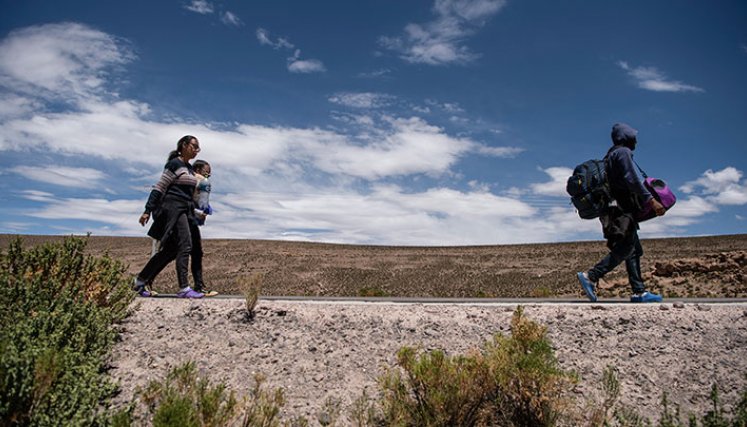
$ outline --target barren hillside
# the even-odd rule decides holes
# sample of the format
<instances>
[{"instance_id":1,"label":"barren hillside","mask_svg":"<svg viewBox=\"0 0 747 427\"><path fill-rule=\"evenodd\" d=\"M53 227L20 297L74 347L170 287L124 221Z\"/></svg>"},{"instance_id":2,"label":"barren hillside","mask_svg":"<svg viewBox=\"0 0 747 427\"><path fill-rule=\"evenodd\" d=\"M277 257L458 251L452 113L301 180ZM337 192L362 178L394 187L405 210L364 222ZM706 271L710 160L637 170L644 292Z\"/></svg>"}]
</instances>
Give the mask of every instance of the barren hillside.
<instances>
[{"instance_id":1,"label":"barren hillside","mask_svg":"<svg viewBox=\"0 0 747 427\"><path fill-rule=\"evenodd\" d=\"M587 269L607 252L603 241L596 242L458 247L402 247L343 245L295 242L244 240L204 240L205 279L210 287L222 293L237 294L236 278L254 273L263 273L263 295L476 297L582 296L574 273ZM669 296L700 296L747 297L747 233L743 235L644 240L643 272L651 289ZM144 265L150 255L151 245L149 238L90 237L88 251L99 254L105 252L129 265L129 271L134 274ZM624 265L620 266L601 283L600 297L627 296L628 288ZM155 289L164 292L175 292L176 282L173 263L155 280ZM23 236L26 245L63 237ZM13 236L0 234L0 247L5 247Z\"/></svg>"}]
</instances>

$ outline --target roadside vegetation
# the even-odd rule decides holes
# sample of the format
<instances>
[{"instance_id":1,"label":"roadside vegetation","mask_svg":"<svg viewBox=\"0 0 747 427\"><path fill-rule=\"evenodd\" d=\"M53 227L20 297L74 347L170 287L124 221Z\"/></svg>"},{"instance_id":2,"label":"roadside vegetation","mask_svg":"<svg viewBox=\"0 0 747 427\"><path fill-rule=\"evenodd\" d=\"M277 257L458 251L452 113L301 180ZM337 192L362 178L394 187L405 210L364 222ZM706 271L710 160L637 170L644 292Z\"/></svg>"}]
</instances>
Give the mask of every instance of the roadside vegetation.
<instances>
[{"instance_id":1,"label":"roadside vegetation","mask_svg":"<svg viewBox=\"0 0 747 427\"><path fill-rule=\"evenodd\" d=\"M107 256L96 257L84 255L85 241L79 238L70 238L62 242L23 249L20 239L13 241L5 252L0 253L0 356L0 425L19 426L103 425L111 423L115 415L105 411L105 406L116 390L116 385L107 377L105 361L117 337L114 325L126 317L133 294L129 288L123 265Z\"/></svg>"},{"instance_id":2,"label":"roadside vegetation","mask_svg":"<svg viewBox=\"0 0 747 427\"><path fill-rule=\"evenodd\" d=\"M106 374L106 360L117 338L116 326L128 315L133 296L124 266L110 257L85 255L86 239L72 238L27 249L16 239L0 257L0 426L126 426L137 425L172 426L304 426L308 425L407 426L566 426L747 427L747 389L736 403L722 404L716 384L709 393L713 408L703 414L683 414L662 395L661 410L656 423L617 402L621 389L614 367L607 367L599 385L604 397L601 402L574 402L572 396L577 377L559 366L545 327L526 317L521 306L513 314L510 335L499 334L479 348L463 354L448 355L442 351L403 347L397 354L397 363L381 373L376 396L361 395L350 407L343 408L340 400L330 399L311 421L304 418L286 419L282 416L285 401L282 389L267 389L261 376L253 378L253 387L247 396L238 396L223 383L214 384L191 362L171 370L164 378L150 382L125 408L111 409L111 400L118 388ZM253 314L262 279L261 275L244 280L247 313Z\"/></svg>"}]
</instances>

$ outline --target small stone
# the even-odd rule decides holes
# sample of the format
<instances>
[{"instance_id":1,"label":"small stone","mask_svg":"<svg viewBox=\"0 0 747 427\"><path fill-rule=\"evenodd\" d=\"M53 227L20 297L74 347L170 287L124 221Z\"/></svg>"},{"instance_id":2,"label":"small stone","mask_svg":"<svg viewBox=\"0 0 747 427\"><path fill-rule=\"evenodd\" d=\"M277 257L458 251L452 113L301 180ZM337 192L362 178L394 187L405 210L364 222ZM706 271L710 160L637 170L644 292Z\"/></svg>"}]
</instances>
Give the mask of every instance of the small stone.
<instances>
[{"instance_id":1,"label":"small stone","mask_svg":"<svg viewBox=\"0 0 747 427\"><path fill-rule=\"evenodd\" d=\"M668 305L662 304L659 308L660 311L669 311L670 309L670 307Z\"/></svg>"},{"instance_id":2,"label":"small stone","mask_svg":"<svg viewBox=\"0 0 747 427\"><path fill-rule=\"evenodd\" d=\"M601 305L592 305L591 308L593 310L599 310L603 311L607 310L607 308Z\"/></svg>"},{"instance_id":3,"label":"small stone","mask_svg":"<svg viewBox=\"0 0 747 427\"><path fill-rule=\"evenodd\" d=\"M312 352L312 353L317 351L317 348L315 346L311 346L307 349L311 352Z\"/></svg>"},{"instance_id":4,"label":"small stone","mask_svg":"<svg viewBox=\"0 0 747 427\"><path fill-rule=\"evenodd\" d=\"M685 304L681 301L676 301L678 302L674 302L672 306L675 308L680 309L684 308L685 306Z\"/></svg>"},{"instance_id":5,"label":"small stone","mask_svg":"<svg viewBox=\"0 0 747 427\"><path fill-rule=\"evenodd\" d=\"M711 307L709 305L705 305L697 304L696 307L698 311L711 311Z\"/></svg>"}]
</instances>

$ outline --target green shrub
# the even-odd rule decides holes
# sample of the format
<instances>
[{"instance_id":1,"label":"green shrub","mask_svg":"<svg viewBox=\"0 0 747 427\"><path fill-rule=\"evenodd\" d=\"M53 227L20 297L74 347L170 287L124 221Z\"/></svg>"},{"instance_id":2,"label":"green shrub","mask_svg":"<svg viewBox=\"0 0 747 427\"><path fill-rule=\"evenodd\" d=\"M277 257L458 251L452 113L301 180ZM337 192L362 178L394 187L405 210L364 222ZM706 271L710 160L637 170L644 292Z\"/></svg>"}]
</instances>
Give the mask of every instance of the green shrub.
<instances>
[{"instance_id":1,"label":"green shrub","mask_svg":"<svg viewBox=\"0 0 747 427\"><path fill-rule=\"evenodd\" d=\"M429 426L470 426L486 420L490 415L486 410L494 399L496 394L495 380L491 376L487 362L481 353L476 353L469 356L447 356L442 351L436 350L418 355L414 348L404 347L397 354L398 365L404 372L394 369L388 371L379 381L384 391L382 407L386 425Z\"/></svg>"},{"instance_id":2,"label":"green shrub","mask_svg":"<svg viewBox=\"0 0 747 427\"><path fill-rule=\"evenodd\" d=\"M141 393L142 399L147 406L149 415L152 415L152 422L154 427L180 426L211 427L218 427L226 425L237 416L238 403L232 391L228 391L223 383L213 386L207 378L198 376L194 362L189 362L171 370L163 381L151 381Z\"/></svg>"},{"instance_id":3,"label":"green shrub","mask_svg":"<svg viewBox=\"0 0 747 427\"><path fill-rule=\"evenodd\" d=\"M527 318L523 313L523 309L520 305L514 313L511 324L511 337L497 335L493 343L487 345L486 356L490 363L491 371L496 378L499 391L496 404L498 423L518 426L554 426L570 402L565 397L577 379L574 374L562 370L555 356L551 343L547 337L547 328Z\"/></svg>"},{"instance_id":4,"label":"green shrub","mask_svg":"<svg viewBox=\"0 0 747 427\"><path fill-rule=\"evenodd\" d=\"M265 390L262 386L266 378L261 375L255 375L255 384L249 396L245 401L243 410L244 414L241 427L273 427L280 426L280 410L285 403L284 393L282 389L278 388L272 391ZM300 425L306 425L307 421L303 418L298 418L294 422Z\"/></svg>"},{"instance_id":5,"label":"green shrub","mask_svg":"<svg viewBox=\"0 0 747 427\"><path fill-rule=\"evenodd\" d=\"M126 317L133 294L129 288L123 264L107 257L84 256L85 240L71 237L60 243L47 244L28 249L23 248L19 238L10 243L7 252L0 253L0 322L3 326L0 332L0 425L94 425L112 423L101 406L115 392L116 386L104 375L105 359L117 337L112 325Z\"/></svg>"},{"instance_id":6,"label":"green shrub","mask_svg":"<svg viewBox=\"0 0 747 427\"><path fill-rule=\"evenodd\" d=\"M404 347L397 354L398 369L389 369L379 380L382 391L380 420L371 423L371 410L364 405L357 410L355 419L374 424L410 426L467 426L491 424L521 426L550 426L555 424L568 403L564 397L575 380L575 376L560 369L551 345L546 335L546 329L526 318L520 306L515 312L512 320L510 337L498 335L480 351L474 351L465 355L448 356L439 350L418 354L414 348Z\"/></svg>"},{"instance_id":7,"label":"green shrub","mask_svg":"<svg viewBox=\"0 0 747 427\"><path fill-rule=\"evenodd\" d=\"M263 387L264 377L260 375L255 375L255 383L249 395L241 399L237 399L234 392L230 390L222 382L214 386L205 375L199 375L194 362L188 362L169 371L163 380L152 381L139 393L140 401L145 405L144 422L149 423L156 427L216 427L234 425L245 427L273 427L281 425L280 410L284 404L283 392L280 388L268 391ZM306 425L304 418L295 419L293 424ZM132 403L132 407L137 406L137 398Z\"/></svg>"},{"instance_id":8,"label":"green shrub","mask_svg":"<svg viewBox=\"0 0 747 427\"><path fill-rule=\"evenodd\" d=\"M662 396L661 403L661 412L657 423L653 424L650 419L642 416L632 408L616 404L616 400L619 395L619 383L614 368L608 366L604 373L603 386L606 397L602 409L598 409L592 414L591 426L620 427L648 427L654 425L658 427L747 427L747 388L743 391L740 400L733 408L731 414L725 411L720 400L718 387L715 383L711 389L709 397L713 407L699 418L694 414L689 414L687 422L682 422L679 405L671 406L666 391ZM611 416L607 417L610 409L613 409Z\"/></svg>"}]
</instances>

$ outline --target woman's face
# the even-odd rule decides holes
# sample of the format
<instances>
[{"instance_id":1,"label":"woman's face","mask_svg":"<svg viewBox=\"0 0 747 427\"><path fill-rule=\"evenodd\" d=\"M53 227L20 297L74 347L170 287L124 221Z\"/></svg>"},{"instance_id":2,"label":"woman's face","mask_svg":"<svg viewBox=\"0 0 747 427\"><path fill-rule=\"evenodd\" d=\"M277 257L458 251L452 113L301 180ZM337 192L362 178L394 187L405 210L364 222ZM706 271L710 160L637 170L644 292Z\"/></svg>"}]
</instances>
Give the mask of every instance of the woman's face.
<instances>
[{"instance_id":1,"label":"woman's face","mask_svg":"<svg viewBox=\"0 0 747 427\"><path fill-rule=\"evenodd\" d=\"M196 138L192 138L187 144L185 144L182 150L182 156L185 161L188 161L196 157L200 150L199 142Z\"/></svg>"}]
</instances>

